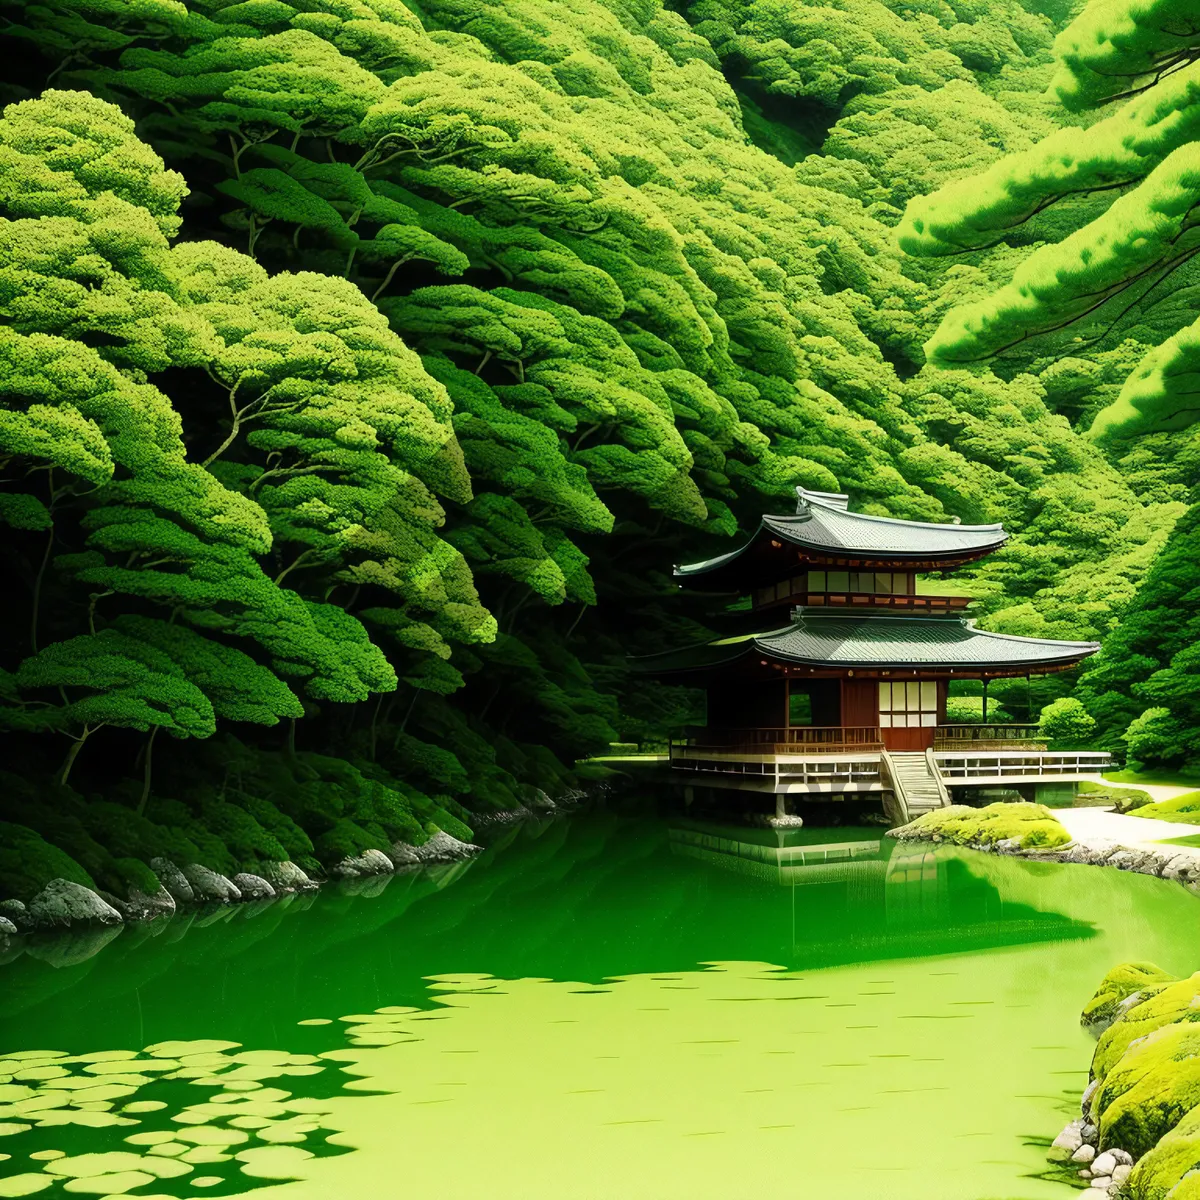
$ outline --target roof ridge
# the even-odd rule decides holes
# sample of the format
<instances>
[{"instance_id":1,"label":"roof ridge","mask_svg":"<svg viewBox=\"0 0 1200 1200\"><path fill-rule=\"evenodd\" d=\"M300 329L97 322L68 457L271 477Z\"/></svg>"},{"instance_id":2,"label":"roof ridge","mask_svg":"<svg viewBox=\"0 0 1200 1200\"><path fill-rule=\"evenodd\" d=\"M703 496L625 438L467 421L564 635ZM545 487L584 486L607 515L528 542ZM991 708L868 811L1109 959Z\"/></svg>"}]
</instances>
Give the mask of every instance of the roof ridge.
<instances>
[{"instance_id":1,"label":"roof ridge","mask_svg":"<svg viewBox=\"0 0 1200 1200\"><path fill-rule=\"evenodd\" d=\"M816 498L815 493L806 493L801 499L804 503L813 504L831 513L838 513L855 520L887 524L897 524L912 528L947 529L951 528L963 531L1004 531L1002 522L986 524L972 525L953 521L941 522L920 521L906 518L888 517L852 511L837 504ZM773 520L799 519L804 520L811 519L809 514L800 513L783 515L765 514Z\"/></svg>"}]
</instances>

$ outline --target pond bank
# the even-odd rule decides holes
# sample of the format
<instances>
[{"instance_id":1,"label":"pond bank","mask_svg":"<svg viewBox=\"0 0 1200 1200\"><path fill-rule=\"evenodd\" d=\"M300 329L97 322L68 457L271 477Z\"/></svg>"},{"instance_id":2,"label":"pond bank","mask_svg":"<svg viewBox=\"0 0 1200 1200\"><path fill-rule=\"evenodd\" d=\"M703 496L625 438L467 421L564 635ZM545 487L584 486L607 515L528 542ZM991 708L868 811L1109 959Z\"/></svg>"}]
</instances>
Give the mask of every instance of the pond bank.
<instances>
[{"instance_id":1,"label":"pond bank","mask_svg":"<svg viewBox=\"0 0 1200 1200\"><path fill-rule=\"evenodd\" d=\"M1050 1158L1094 1188L1117 1200L1197 1200L1200 1189L1200 1092L1194 1066L1200 1046L1200 1032L1193 1019L1200 996L1200 972L1182 980L1147 962L1128 962L1111 969L1081 1015L1081 1024L1098 1038L1088 1084L1081 1097L1080 1116L1068 1124L1052 1143Z\"/></svg>"},{"instance_id":2,"label":"pond bank","mask_svg":"<svg viewBox=\"0 0 1200 1200\"><path fill-rule=\"evenodd\" d=\"M1036 804L1003 802L978 809L957 805L932 811L905 825L888 831L887 836L900 841L947 842L981 852L1015 856L1041 861L1111 867L1177 882L1196 894L1200 894L1200 847L1162 846L1144 835L1163 831L1179 837L1178 824L1134 818L1094 808L1052 810Z\"/></svg>"}]
</instances>

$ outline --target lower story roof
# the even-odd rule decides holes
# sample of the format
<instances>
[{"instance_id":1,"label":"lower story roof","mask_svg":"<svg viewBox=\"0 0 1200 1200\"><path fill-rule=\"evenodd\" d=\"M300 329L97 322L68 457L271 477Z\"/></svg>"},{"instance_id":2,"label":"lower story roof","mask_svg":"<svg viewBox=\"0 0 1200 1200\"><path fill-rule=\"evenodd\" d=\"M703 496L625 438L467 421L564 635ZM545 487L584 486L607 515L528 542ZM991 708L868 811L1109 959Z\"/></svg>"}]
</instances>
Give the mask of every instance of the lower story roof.
<instances>
[{"instance_id":1,"label":"lower story roof","mask_svg":"<svg viewBox=\"0 0 1200 1200\"><path fill-rule=\"evenodd\" d=\"M1099 643L1052 640L996 633L975 628L973 620L955 616L871 615L799 609L793 623L782 628L633 659L635 668L653 674L709 669L757 655L779 662L826 668L934 668L1018 670L1068 666L1098 651Z\"/></svg>"}]
</instances>

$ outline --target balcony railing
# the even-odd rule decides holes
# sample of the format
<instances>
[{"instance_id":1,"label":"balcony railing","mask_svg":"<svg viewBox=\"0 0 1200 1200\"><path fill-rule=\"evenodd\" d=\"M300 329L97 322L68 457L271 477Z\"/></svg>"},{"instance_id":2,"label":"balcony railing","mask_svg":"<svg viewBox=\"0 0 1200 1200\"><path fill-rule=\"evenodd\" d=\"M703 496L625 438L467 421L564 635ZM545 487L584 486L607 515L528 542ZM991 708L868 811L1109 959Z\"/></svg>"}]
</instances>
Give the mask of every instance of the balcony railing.
<instances>
[{"instance_id":1,"label":"balcony railing","mask_svg":"<svg viewBox=\"0 0 1200 1200\"><path fill-rule=\"evenodd\" d=\"M1041 735L1037 724L997 724L972 723L968 724L938 725L935 730L934 750L957 750L1013 748L1041 749L1046 747L1047 739Z\"/></svg>"},{"instance_id":2,"label":"balcony railing","mask_svg":"<svg viewBox=\"0 0 1200 1200\"><path fill-rule=\"evenodd\" d=\"M689 740L694 748L732 753L773 754L800 752L854 752L863 750L878 751L882 745L879 727L835 727L795 726L791 727L718 728L697 729Z\"/></svg>"}]
</instances>

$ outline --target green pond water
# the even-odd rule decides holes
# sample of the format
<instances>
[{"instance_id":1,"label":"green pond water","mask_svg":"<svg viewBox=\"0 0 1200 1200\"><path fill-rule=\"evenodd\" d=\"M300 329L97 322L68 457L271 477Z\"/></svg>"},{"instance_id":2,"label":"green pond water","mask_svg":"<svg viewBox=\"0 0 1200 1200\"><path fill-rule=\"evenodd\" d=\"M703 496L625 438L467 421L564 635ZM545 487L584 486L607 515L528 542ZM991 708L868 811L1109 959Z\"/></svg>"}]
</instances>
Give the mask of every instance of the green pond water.
<instances>
[{"instance_id":1,"label":"green pond water","mask_svg":"<svg viewBox=\"0 0 1200 1200\"><path fill-rule=\"evenodd\" d=\"M897 845L864 828L779 834L596 813L507 830L472 864L395 877L357 894L329 887L315 898L41 942L0 967L0 1196L231 1196L294 1200L431 1195L452 1198L739 1198L780 1194L848 1200L1066 1200L1071 1189L1045 1174L1044 1145L1075 1112L1093 1045L1078 1027L1078 1010L1112 963L1143 957L1181 974L1196 968L1198 899L1171 883L1095 868L1021 862L949 848Z\"/></svg>"}]
</instances>

